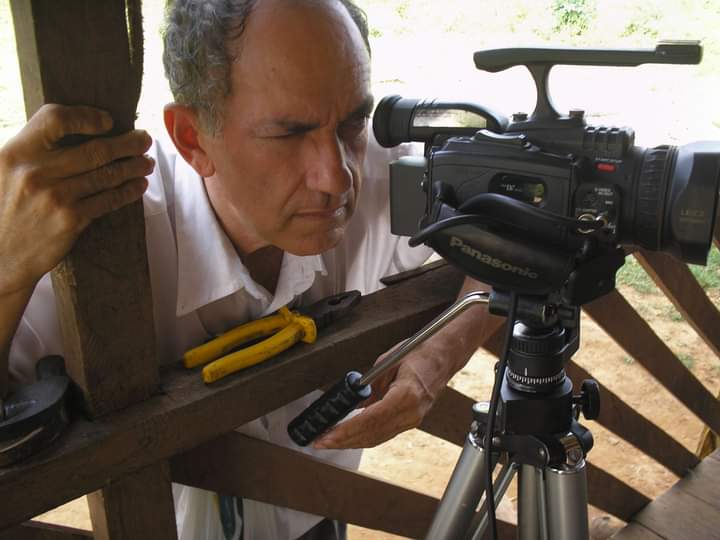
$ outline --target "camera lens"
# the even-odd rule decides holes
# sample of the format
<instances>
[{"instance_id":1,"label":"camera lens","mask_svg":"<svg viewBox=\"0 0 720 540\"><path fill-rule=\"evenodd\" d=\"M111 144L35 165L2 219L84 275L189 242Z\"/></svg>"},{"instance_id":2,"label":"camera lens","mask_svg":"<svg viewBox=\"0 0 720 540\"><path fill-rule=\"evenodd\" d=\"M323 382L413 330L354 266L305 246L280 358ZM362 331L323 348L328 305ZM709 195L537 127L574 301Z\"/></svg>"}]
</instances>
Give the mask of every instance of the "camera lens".
<instances>
[{"instance_id":1,"label":"camera lens","mask_svg":"<svg viewBox=\"0 0 720 540\"><path fill-rule=\"evenodd\" d=\"M678 147L664 146L645 150L638 178L635 206L634 243L647 249L666 252L688 263L705 264L712 239L718 204L718 188L720 181L720 142L698 142Z\"/></svg>"}]
</instances>

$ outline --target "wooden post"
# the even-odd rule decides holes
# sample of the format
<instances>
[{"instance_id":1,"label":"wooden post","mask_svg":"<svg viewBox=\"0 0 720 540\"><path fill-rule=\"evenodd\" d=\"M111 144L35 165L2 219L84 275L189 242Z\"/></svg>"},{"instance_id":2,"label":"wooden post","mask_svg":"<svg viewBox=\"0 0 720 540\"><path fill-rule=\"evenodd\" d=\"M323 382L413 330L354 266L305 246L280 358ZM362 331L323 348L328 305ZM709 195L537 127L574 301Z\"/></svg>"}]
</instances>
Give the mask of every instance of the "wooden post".
<instances>
[{"instance_id":1,"label":"wooden post","mask_svg":"<svg viewBox=\"0 0 720 540\"><path fill-rule=\"evenodd\" d=\"M155 354L152 302L146 250L142 202L138 202L93 223L80 238L70 254L52 273L63 337L67 371L83 394L84 407L89 416L96 417L148 398L156 389L158 382L158 364ZM132 130L142 77L142 26L139 0L11 0L27 115L32 115L43 103L80 104L98 107L110 112L114 120L113 135ZM91 515L97 538L130 540L136 538L177 539L167 462L162 462L117 480L101 491L89 495Z\"/></svg>"},{"instance_id":2,"label":"wooden post","mask_svg":"<svg viewBox=\"0 0 720 540\"><path fill-rule=\"evenodd\" d=\"M142 204L139 202L97 221L81 236L71 254L52 272L63 334L66 364L69 374L83 392L85 410L93 418L149 397L157 385L158 369L155 359L151 293L146 255ZM134 25L140 36L129 36L125 2L121 0L11 0L26 107L28 118L44 103L79 104L95 106L110 111L114 120L114 133L126 132L133 127L142 73L142 24Z\"/></svg>"}]
</instances>

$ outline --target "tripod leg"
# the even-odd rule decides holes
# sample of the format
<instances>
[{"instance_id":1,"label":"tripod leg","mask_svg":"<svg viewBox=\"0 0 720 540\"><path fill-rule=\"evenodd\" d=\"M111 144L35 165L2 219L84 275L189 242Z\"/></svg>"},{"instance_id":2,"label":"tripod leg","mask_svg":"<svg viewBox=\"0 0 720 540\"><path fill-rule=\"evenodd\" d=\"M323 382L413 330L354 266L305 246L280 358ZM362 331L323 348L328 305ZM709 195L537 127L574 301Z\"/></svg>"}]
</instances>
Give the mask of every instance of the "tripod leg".
<instances>
[{"instance_id":1,"label":"tripod leg","mask_svg":"<svg viewBox=\"0 0 720 540\"><path fill-rule=\"evenodd\" d=\"M548 536L547 531L545 489L544 491L543 471L532 465L521 465L518 477L518 540L546 540Z\"/></svg>"},{"instance_id":2,"label":"tripod leg","mask_svg":"<svg viewBox=\"0 0 720 540\"><path fill-rule=\"evenodd\" d=\"M587 503L587 485L585 461L581 459L571 470L560 470L550 467L545 467L545 484L547 499L547 512L550 536L554 540L588 540L589 534Z\"/></svg>"},{"instance_id":3,"label":"tripod leg","mask_svg":"<svg viewBox=\"0 0 720 540\"><path fill-rule=\"evenodd\" d=\"M457 464L453 472L449 483L439 505L430 528L426 536L426 540L457 540L465 536L479 502L485 483L484 449L476 441L471 434L466 441Z\"/></svg>"},{"instance_id":4,"label":"tripod leg","mask_svg":"<svg viewBox=\"0 0 720 540\"><path fill-rule=\"evenodd\" d=\"M502 498L510 485L518 466L514 462L504 466L499 473L494 484L494 492L495 508L499 505ZM489 520L489 515L487 509L487 497L479 511L473 518L469 533L470 533L469 540L482 540L488 526Z\"/></svg>"}]
</instances>

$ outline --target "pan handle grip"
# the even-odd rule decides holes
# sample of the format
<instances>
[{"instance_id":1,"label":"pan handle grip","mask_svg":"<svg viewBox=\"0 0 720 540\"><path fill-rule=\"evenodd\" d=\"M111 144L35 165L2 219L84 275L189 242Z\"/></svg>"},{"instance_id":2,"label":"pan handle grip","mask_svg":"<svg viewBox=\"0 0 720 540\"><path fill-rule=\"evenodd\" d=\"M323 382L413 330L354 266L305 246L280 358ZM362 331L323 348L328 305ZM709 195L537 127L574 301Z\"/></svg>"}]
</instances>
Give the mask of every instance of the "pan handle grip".
<instances>
[{"instance_id":1,"label":"pan handle grip","mask_svg":"<svg viewBox=\"0 0 720 540\"><path fill-rule=\"evenodd\" d=\"M300 446L306 446L345 417L361 402L371 396L371 385L355 386L362 376L359 372L351 371L340 381L329 390L316 400L288 425L288 433L292 440Z\"/></svg>"}]
</instances>

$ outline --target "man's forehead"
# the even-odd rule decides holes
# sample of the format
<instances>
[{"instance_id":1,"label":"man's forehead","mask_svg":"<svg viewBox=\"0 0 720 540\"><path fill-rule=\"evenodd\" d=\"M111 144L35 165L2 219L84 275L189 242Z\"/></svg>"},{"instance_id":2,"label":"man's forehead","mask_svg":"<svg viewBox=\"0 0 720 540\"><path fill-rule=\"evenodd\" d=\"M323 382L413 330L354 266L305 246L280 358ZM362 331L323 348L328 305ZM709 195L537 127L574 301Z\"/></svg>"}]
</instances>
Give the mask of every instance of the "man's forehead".
<instances>
[{"instance_id":1,"label":"man's forehead","mask_svg":"<svg viewBox=\"0 0 720 540\"><path fill-rule=\"evenodd\" d=\"M363 102L369 94L369 56L359 31L347 13L328 12L328 8L303 10L297 10L298 3L287 0L264 0L263 4L253 11L238 45L231 71L233 95L260 96L262 101L278 100L277 109L286 107L300 111L304 101L310 107L318 100L342 101L349 112ZM336 0L301 0L299 4L311 6L337 6L342 10L346 9Z\"/></svg>"},{"instance_id":2,"label":"man's forehead","mask_svg":"<svg viewBox=\"0 0 720 540\"><path fill-rule=\"evenodd\" d=\"M244 33L249 30L261 31L264 34L282 34L288 31L289 24L300 27L307 23L308 18L312 20L321 20L332 22L338 30L345 28L349 30L359 32L347 9L340 0L255 0L243 28ZM310 39L318 37L310 35ZM260 30L255 27L262 27Z\"/></svg>"}]
</instances>

